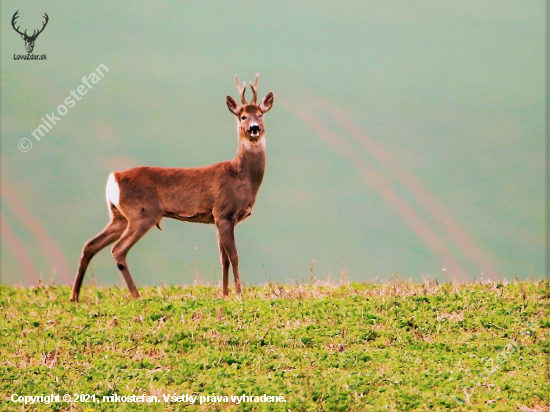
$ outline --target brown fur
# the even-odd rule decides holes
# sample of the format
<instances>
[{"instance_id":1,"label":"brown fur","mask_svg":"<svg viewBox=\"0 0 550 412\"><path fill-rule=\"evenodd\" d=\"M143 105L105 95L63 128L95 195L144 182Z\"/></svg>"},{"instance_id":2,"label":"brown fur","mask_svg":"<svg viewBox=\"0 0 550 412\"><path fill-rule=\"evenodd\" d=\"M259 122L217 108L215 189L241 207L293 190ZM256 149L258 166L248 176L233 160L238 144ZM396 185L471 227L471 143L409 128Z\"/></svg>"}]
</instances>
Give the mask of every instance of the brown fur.
<instances>
[{"instance_id":1,"label":"brown fur","mask_svg":"<svg viewBox=\"0 0 550 412\"><path fill-rule=\"evenodd\" d=\"M238 149L234 159L200 168L180 168L138 167L114 174L120 191L118 206L109 202L111 220L104 230L85 244L71 295L71 301L77 302L86 269L91 259L102 249L114 242L112 253L116 263L130 290L132 297L139 298L139 293L130 274L126 261L126 256L131 247L152 227L156 225L160 228L160 220L165 217L184 221L216 225L222 266L223 284L223 295L228 296L228 276L230 264L233 269L236 293L240 294L241 288L238 266L238 255L234 235L235 225L250 216L265 170L265 128L262 115L272 108L274 94L268 93L257 107L255 103L257 80L252 86L254 96L251 105L244 100L244 88L239 88L243 105L238 104L233 98L227 95L227 107L237 117Z\"/></svg>"}]
</instances>

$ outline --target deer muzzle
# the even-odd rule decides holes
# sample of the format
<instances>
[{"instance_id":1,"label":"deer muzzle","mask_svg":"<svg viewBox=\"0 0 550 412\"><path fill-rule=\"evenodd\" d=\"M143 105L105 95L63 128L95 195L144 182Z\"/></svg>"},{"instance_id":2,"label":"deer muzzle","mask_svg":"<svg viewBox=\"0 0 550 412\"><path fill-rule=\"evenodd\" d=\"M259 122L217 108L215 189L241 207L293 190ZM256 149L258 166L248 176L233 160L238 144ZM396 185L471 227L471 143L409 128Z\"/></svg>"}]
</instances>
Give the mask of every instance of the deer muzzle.
<instances>
[{"instance_id":1,"label":"deer muzzle","mask_svg":"<svg viewBox=\"0 0 550 412\"><path fill-rule=\"evenodd\" d=\"M251 137L259 137L260 133L260 126L257 124L251 124L249 127L248 132L250 133Z\"/></svg>"}]
</instances>

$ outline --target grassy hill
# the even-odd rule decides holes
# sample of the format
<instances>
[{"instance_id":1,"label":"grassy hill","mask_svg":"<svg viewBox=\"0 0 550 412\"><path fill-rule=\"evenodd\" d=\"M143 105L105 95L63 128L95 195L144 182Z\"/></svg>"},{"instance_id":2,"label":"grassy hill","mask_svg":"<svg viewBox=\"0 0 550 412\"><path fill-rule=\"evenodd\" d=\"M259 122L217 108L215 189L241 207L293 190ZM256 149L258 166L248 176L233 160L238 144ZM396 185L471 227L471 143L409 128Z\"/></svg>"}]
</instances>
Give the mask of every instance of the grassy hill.
<instances>
[{"instance_id":1,"label":"grassy hill","mask_svg":"<svg viewBox=\"0 0 550 412\"><path fill-rule=\"evenodd\" d=\"M162 396L171 394L201 396L281 395L286 403L241 403L238 410L345 411L424 411L428 410L485 411L546 411L550 401L546 375L549 346L548 282L487 282L463 285L426 281L421 284L397 281L383 284L326 284L312 280L311 284L269 285L247 288L242 298L221 299L219 287L149 287L141 289L143 299L130 301L126 290L115 287L85 287L80 304L69 304L69 288L44 285L29 289L0 285L0 349L1 411L22 410L23 406L9 401L11 395L94 394L99 402L26 405L25 410L90 411L143 410L143 404L103 402L103 396L156 395L161 401L149 405L153 411L181 410L187 403L165 403ZM232 402L204 402L198 410L225 410Z\"/></svg>"},{"instance_id":2,"label":"grassy hill","mask_svg":"<svg viewBox=\"0 0 550 412\"><path fill-rule=\"evenodd\" d=\"M225 106L225 95L236 95L233 79L250 80L260 71L260 93L275 92L274 108L267 116L267 171L252 217L237 228L243 280L255 284L273 280L285 283L309 277L310 263L315 259L318 278L346 271L350 280L388 279L394 271L420 282L424 274L443 280L442 269L453 279L540 277L544 270L544 2L398 2L307 2L281 1L269 4L240 0L224 3L166 1L160 4L141 1L52 3L44 5L7 0L1 1L1 211L2 223L1 272L4 283L34 285L39 277L65 284L71 282L83 244L107 223L104 189L108 173L135 165L200 166L231 158L236 150L235 121ZM221 277L214 228L164 221L164 232L152 231L129 253L129 264L138 285L191 283L196 274L213 284ZM30 133L101 63L111 70L39 142ZM48 55L47 61L15 61L12 55L24 53L24 43L9 23L17 9L22 27L40 27L43 12L49 13L49 24L36 41L35 53ZM119 274L109 253L103 252L91 263L100 285L113 284ZM16 146L22 137L33 140L33 150L23 154Z\"/></svg>"}]
</instances>

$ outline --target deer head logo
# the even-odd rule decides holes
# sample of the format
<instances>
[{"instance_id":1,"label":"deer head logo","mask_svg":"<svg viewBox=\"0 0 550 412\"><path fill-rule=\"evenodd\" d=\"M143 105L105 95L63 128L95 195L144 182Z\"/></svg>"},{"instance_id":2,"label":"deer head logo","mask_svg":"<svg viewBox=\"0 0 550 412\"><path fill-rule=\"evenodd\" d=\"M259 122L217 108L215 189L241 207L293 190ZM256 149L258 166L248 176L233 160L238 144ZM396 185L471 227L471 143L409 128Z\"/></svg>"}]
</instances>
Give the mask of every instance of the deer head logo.
<instances>
[{"instance_id":1,"label":"deer head logo","mask_svg":"<svg viewBox=\"0 0 550 412\"><path fill-rule=\"evenodd\" d=\"M27 35L27 29L24 33L18 30L20 26L15 27L16 20L19 16L17 10L12 19L12 26L17 33L19 33L25 42L25 45L27 53L32 53L34 47L35 41L39 34L43 31L47 24L49 19L48 15L45 13L44 17L45 21L42 28L38 31L34 30L31 36Z\"/></svg>"}]
</instances>

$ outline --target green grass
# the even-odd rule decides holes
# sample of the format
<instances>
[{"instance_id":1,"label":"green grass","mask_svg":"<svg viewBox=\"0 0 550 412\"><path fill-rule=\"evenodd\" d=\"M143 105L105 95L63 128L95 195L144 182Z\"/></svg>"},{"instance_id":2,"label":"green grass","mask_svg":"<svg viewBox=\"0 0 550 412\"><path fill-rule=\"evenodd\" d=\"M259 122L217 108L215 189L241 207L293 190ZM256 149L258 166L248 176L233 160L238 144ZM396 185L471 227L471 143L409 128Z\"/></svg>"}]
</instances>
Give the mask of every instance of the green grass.
<instances>
[{"instance_id":1,"label":"green grass","mask_svg":"<svg viewBox=\"0 0 550 412\"><path fill-rule=\"evenodd\" d=\"M302 411L323 410L358 411L459 410L545 410L550 398L547 387L546 362L549 350L548 331L550 324L546 302L548 281L527 282L488 282L464 285L408 282L377 284L265 286L247 288L242 298L221 299L218 288L204 286L143 288L141 300L130 300L125 289L84 287L80 304L69 304L69 288L53 286L22 288L0 285L0 411L32 410L146 410L145 404L99 403L58 403L23 407L8 400L12 394L27 395L81 393L103 395L161 394L228 395L283 395L287 403L246 403L229 409ZM186 403L161 403L152 404L147 410L159 411L189 409ZM190 409L215 410L228 408L229 404L206 403Z\"/></svg>"}]
</instances>

